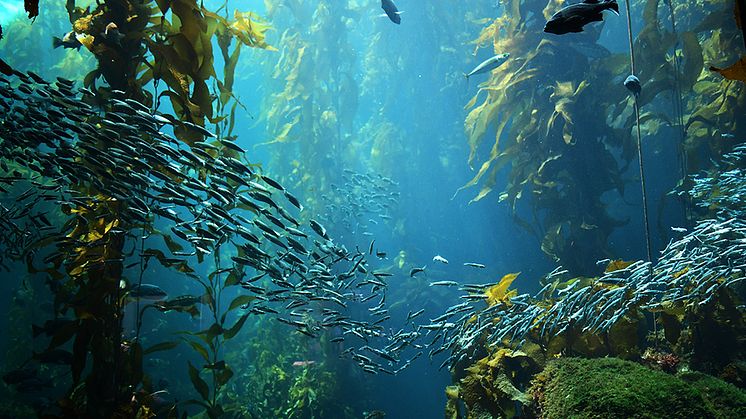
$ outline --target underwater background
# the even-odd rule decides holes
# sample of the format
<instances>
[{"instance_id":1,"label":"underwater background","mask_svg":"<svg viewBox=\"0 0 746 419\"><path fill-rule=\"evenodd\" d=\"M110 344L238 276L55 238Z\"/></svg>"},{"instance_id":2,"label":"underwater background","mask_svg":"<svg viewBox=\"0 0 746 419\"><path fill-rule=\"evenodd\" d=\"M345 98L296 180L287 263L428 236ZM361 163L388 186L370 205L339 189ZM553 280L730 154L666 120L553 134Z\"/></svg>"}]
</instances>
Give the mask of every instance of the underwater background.
<instances>
[{"instance_id":1,"label":"underwater background","mask_svg":"<svg viewBox=\"0 0 746 419\"><path fill-rule=\"evenodd\" d=\"M746 271L746 39L746 6L742 0L653 0L565 2L556 0L448 1L277 0L232 2L181 0L0 0L0 308L2 312L0 417L87 418L247 418L746 417L746 331L743 281Z\"/></svg>"}]
</instances>

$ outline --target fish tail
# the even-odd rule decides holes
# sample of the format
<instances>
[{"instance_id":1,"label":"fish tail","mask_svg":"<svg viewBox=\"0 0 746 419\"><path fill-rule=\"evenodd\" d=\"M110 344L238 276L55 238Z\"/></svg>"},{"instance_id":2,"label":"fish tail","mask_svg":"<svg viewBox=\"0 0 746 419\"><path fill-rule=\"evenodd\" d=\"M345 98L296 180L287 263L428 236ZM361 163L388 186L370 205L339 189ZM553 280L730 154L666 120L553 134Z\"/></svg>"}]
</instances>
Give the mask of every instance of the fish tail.
<instances>
[{"instance_id":1,"label":"fish tail","mask_svg":"<svg viewBox=\"0 0 746 419\"><path fill-rule=\"evenodd\" d=\"M52 40L52 44L54 49L58 48L63 45L63 42L61 38L57 37L53 37Z\"/></svg>"},{"instance_id":2,"label":"fish tail","mask_svg":"<svg viewBox=\"0 0 746 419\"><path fill-rule=\"evenodd\" d=\"M607 6L607 8L614 12L617 15L619 15L619 6L616 0L608 0L607 2L606 0Z\"/></svg>"}]
</instances>

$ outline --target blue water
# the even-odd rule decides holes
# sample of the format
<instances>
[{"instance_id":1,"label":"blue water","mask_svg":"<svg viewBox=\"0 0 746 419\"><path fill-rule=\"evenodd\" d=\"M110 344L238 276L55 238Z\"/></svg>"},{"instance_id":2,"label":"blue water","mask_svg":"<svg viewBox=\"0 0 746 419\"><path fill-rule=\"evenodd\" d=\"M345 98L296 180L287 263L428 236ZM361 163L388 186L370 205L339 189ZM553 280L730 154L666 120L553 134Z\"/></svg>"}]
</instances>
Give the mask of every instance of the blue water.
<instances>
[{"instance_id":1,"label":"blue water","mask_svg":"<svg viewBox=\"0 0 746 419\"><path fill-rule=\"evenodd\" d=\"M465 283L493 283L509 272L521 272L513 286L522 292L537 292L540 279L559 263L541 251L541 240L514 221L514 215L530 221L532 208L522 199L514 214L507 202L497 202L509 175L507 168L496 177L494 191L481 201L470 203L482 185L458 191L473 177L493 143L494 130L488 132L472 168L468 166L469 148L464 132L467 103L487 78L485 74L466 81L462 75L496 52L490 47L475 49L474 41L483 27L473 19L497 16L505 11L493 1L445 2L438 6L415 0L398 0L403 24L395 25L383 16L377 1L353 2L350 11L339 10L337 2L325 2L332 17L313 18L318 2L290 2L305 11L306 20L297 21L284 9L270 17L273 27L266 40L280 51L243 49L233 92L247 108L238 109L235 132L250 161L284 183L300 200L320 202L308 205L303 217L323 219L331 235L348 248L366 250L375 238L374 248L387 254L375 263L382 267L402 266L401 274L390 278L387 299L392 319L384 325L394 331L408 312L426 308L423 318L434 317L459 301L457 290L429 287L427 282L449 280ZM364 410L383 410L388 418L435 418L443 416L446 386L452 384L448 369L437 370L447 354L440 354L431 361L425 354L397 376L362 374L351 361L344 361L335 373L359 386L340 396L340 402L356 403L360 388L365 390ZM312 130L295 132L288 143L263 145L276 134L265 115L285 86L287 66L274 75L275 65L288 53L282 37L287 29L308 40L306 54L316 54L315 68L303 74L318 77L306 86L311 98L291 103L313 108ZM654 255L668 243L671 227L684 223L681 203L666 195L678 183L676 133L664 128L655 137L647 138L643 158L648 163L646 175ZM612 217L629 222L613 231L605 249L617 259L632 260L646 258L638 167L635 160L623 174L625 193L609 192L602 199ZM361 174L380 175L394 182L385 191L398 193L387 212L390 221L366 214L357 221L368 226L342 224L343 213L325 208L321 195L346 203L349 195L335 195L328 186L348 183L345 169ZM209 325L207 319L184 316L165 319L151 312L144 317L143 339L155 343L181 329L200 330ZM167 377L174 388L190 390L186 371L173 368L197 357L185 351L147 363L145 369ZM199 288L154 263L145 275L171 295L199 293ZM605 16L599 43L614 53L626 53L626 23L623 17ZM38 55L54 62L70 56L92 65L88 52L51 50L51 39L38 46ZM255 350L241 346L268 323L251 323L225 348L226 353ZM25 276L3 274L1 307L9 307ZM6 31L4 43L14 43L13 33L6 32L17 15L16 2L0 2L0 23ZM332 110L339 119L346 112L354 112L349 125L339 124L326 135L320 133L322 112ZM31 29L44 28L45 35L61 36L67 22L53 21L42 14ZM69 69L31 63L34 70L50 80L57 76L74 77ZM323 356L315 341L305 342L306 358L292 361L320 361ZM265 1L232 2L230 6L266 14ZM392 128L385 142L375 143L371 134L384 125ZM125 336L134 331L134 310L128 309ZM358 91L356 108L349 107L347 92L353 87ZM594 156L587 156L589 184L599 168L592 165ZM281 341L290 329L274 325L272 330ZM406 271L424 265L427 271L410 279ZM487 265L482 271L462 265L468 261ZM578 122L597 117L592 110L585 110ZM343 77L349 85L336 96L337 84ZM510 51L512 60L521 60L523 51ZM432 260L438 254L451 262L445 265ZM223 3L210 0L205 7L215 9ZM233 365L237 373L253 366ZM639 32L643 23L635 21L632 29ZM217 61L216 72L221 75L223 64ZM172 111L165 102L160 111ZM372 199L363 193L359 199ZM373 217L378 223L365 223Z\"/></svg>"}]
</instances>

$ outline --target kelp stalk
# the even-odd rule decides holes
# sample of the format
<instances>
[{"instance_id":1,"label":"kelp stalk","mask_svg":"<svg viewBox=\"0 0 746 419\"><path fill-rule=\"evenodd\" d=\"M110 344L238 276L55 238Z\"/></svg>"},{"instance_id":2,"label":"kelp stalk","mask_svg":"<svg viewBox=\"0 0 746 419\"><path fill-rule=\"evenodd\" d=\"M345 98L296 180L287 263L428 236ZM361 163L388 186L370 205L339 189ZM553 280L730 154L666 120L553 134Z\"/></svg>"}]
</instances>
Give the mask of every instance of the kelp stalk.
<instances>
[{"instance_id":1,"label":"kelp stalk","mask_svg":"<svg viewBox=\"0 0 746 419\"><path fill-rule=\"evenodd\" d=\"M639 163L640 179L642 196L643 216L644 227L646 246L647 258L652 270L652 258L649 223L646 187L643 159L640 123L640 114L638 98L638 94L634 94L634 103L636 122L637 144L637 148ZM625 0L626 8L627 26L629 46L631 74L635 76L634 42L633 44L631 21L631 17L630 0Z\"/></svg>"},{"instance_id":2,"label":"kelp stalk","mask_svg":"<svg viewBox=\"0 0 746 419\"><path fill-rule=\"evenodd\" d=\"M672 60L674 81L673 98L674 116L678 127L680 142L678 146L680 170L682 179L686 178L688 165L687 156L684 147L686 136L684 128L684 103L682 93L680 75L681 63L677 51L679 44L679 39L676 27L675 11L672 0L665 0L664 3L668 6L672 33L677 39L673 49ZM683 204L684 215L684 219L687 224L692 217L690 202L685 200Z\"/></svg>"}]
</instances>

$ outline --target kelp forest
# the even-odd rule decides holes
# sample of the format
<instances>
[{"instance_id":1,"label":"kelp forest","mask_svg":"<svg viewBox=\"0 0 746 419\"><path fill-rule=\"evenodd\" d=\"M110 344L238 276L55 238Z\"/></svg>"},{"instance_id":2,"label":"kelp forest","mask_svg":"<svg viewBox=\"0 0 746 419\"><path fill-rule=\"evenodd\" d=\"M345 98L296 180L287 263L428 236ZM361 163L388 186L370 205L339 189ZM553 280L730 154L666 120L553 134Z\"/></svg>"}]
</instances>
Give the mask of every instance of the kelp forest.
<instances>
[{"instance_id":1,"label":"kelp forest","mask_svg":"<svg viewBox=\"0 0 746 419\"><path fill-rule=\"evenodd\" d=\"M0 248L1 308L0 418L433 418L746 418L746 70L746 2L742 0L517 0L454 2L331 0L200 1L192 0L0 0Z\"/></svg>"}]
</instances>

